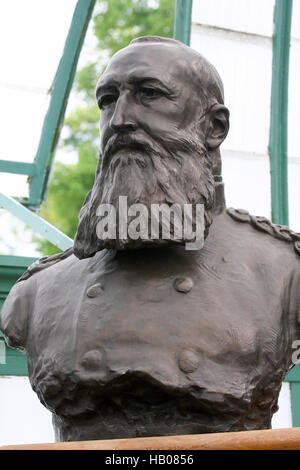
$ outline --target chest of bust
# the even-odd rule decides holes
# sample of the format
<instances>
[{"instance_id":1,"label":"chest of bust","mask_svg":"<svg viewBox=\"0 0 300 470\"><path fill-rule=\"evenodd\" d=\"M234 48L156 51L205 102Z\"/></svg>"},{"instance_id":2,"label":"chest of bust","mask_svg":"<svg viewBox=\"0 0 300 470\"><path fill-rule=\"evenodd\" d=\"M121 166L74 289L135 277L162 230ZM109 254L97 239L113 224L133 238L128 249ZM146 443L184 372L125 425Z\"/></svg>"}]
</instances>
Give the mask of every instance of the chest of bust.
<instances>
[{"instance_id":1,"label":"chest of bust","mask_svg":"<svg viewBox=\"0 0 300 470\"><path fill-rule=\"evenodd\" d=\"M51 278L52 285L37 292L34 315L29 334L33 338L28 342L43 366L50 360L52 372L68 374L77 371L82 377L92 377L108 381L129 371L139 371L150 375L160 382L182 387L192 382L215 391L241 389L273 361L276 368L274 349L278 339L282 309L280 295L275 295L276 285L262 288L260 276L244 265L225 258L218 264L210 264L203 260L187 263L183 266L179 260L172 260L167 263L162 257L161 261L142 258L129 263L124 259L112 259L101 263L91 262L68 283L56 277Z\"/></svg>"}]
</instances>

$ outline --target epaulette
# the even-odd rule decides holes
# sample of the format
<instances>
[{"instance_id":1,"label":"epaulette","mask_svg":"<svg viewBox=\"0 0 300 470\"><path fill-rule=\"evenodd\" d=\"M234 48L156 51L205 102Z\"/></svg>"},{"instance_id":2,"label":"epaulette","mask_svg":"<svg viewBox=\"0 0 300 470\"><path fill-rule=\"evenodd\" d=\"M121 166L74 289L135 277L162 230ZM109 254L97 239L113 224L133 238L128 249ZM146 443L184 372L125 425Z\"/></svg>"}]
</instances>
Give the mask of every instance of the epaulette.
<instances>
[{"instance_id":1,"label":"epaulette","mask_svg":"<svg viewBox=\"0 0 300 470\"><path fill-rule=\"evenodd\" d=\"M45 256L41 258L36 261L31 265L28 268L23 274L17 281L17 283L26 280L36 273L49 267L67 258L73 254L73 246L65 251L51 256Z\"/></svg>"},{"instance_id":2,"label":"epaulette","mask_svg":"<svg viewBox=\"0 0 300 470\"><path fill-rule=\"evenodd\" d=\"M297 254L300 255L300 233L293 232L289 227L283 225L275 224L266 218L261 216L255 216L251 215L246 211L242 209L237 209L229 208L225 211L235 220L241 222L245 222L249 223L256 229L265 232L274 237L281 240L288 242L292 242L294 245L294 249Z\"/></svg>"}]
</instances>

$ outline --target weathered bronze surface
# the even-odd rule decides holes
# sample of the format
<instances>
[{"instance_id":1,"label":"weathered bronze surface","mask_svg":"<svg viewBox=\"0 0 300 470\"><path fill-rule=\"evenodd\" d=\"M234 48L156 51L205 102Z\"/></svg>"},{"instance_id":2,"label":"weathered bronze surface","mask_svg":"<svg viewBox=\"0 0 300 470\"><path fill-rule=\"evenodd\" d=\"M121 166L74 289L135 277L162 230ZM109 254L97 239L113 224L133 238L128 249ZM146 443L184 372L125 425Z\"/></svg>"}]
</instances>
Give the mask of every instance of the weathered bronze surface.
<instances>
[{"instance_id":1,"label":"weathered bronze surface","mask_svg":"<svg viewBox=\"0 0 300 470\"><path fill-rule=\"evenodd\" d=\"M229 129L229 113L223 102L222 82L215 69L198 53L174 40L148 37L136 40L113 57L97 86L97 97L101 112L100 128L101 132L100 157L94 185L81 210L74 247L62 254L40 260L30 267L11 291L1 311L1 328L10 346L26 351L31 384L43 404L51 411L57 440L67 441L248 430L269 428L284 377L292 366L293 341L300 338L299 323L300 301L300 236L287 228L272 224L262 217L253 217L245 211L225 208L219 148ZM200 251L186 251L184 244L162 240L99 240L96 235L97 207L102 203L116 204L119 195L128 196L128 203L205 204L205 244Z\"/></svg>"}]
</instances>

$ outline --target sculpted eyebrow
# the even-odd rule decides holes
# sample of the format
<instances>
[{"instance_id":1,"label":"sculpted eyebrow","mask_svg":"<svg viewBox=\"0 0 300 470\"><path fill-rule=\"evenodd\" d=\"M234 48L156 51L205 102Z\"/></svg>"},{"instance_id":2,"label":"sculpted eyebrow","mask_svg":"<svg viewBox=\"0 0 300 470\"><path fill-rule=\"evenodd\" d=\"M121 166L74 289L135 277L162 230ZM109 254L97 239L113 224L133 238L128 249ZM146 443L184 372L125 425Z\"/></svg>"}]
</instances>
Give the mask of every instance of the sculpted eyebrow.
<instances>
[{"instance_id":1,"label":"sculpted eyebrow","mask_svg":"<svg viewBox=\"0 0 300 470\"><path fill-rule=\"evenodd\" d=\"M99 98L101 94L105 93L106 92L111 92L115 93L116 91L118 94L118 83L114 81L112 82L110 82L104 83L98 86L96 90L96 97Z\"/></svg>"},{"instance_id":2,"label":"sculpted eyebrow","mask_svg":"<svg viewBox=\"0 0 300 470\"><path fill-rule=\"evenodd\" d=\"M158 86L165 91L168 95L174 95L176 92L172 90L165 84L158 79L153 77L131 76L128 80L129 85L140 86L148 84L151 85ZM96 96L99 101L102 94L107 92L114 93L119 93L120 84L114 80L108 80L110 81L104 82L97 87L96 92Z\"/></svg>"},{"instance_id":3,"label":"sculpted eyebrow","mask_svg":"<svg viewBox=\"0 0 300 470\"><path fill-rule=\"evenodd\" d=\"M128 81L128 83L135 85L146 85L146 84L159 86L159 87L163 88L166 92L171 93L169 94L174 93L169 87L158 79L153 77L146 77L132 76Z\"/></svg>"}]
</instances>

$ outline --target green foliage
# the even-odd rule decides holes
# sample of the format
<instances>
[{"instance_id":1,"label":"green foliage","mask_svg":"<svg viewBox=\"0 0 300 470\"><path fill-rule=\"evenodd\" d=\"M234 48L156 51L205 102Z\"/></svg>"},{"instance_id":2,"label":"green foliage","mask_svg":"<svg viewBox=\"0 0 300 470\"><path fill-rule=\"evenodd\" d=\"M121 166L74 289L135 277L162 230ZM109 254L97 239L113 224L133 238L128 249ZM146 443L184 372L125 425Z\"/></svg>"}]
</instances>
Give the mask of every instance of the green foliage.
<instances>
[{"instance_id":1,"label":"green foliage","mask_svg":"<svg viewBox=\"0 0 300 470\"><path fill-rule=\"evenodd\" d=\"M87 141L78 145L78 164L66 165L60 162L56 162L51 181L47 202L41 210L40 215L72 238L74 238L76 231L79 212L85 197L88 191L92 186L94 181L94 176L97 164L97 151L92 141ZM56 253L59 251L56 247L45 240L37 241L40 251L48 255Z\"/></svg>"},{"instance_id":2,"label":"green foliage","mask_svg":"<svg viewBox=\"0 0 300 470\"><path fill-rule=\"evenodd\" d=\"M97 39L97 55L100 59L87 65L77 73L75 82L76 90L82 98L84 104L71 113L67 118L65 123L68 133L62 144L67 149L76 151L78 156L78 163L71 165L56 162L53 168L47 201L40 210L40 215L68 235L73 238L76 231L79 212L85 197L94 182L94 175L97 163L99 128L99 109L95 103L94 92L98 76L111 56L120 49L128 45L134 37L148 35L156 35L172 37L174 20L175 0L98 0L97 13L93 19L94 32ZM38 250L45 255L51 255L60 250L45 240L36 240Z\"/></svg>"},{"instance_id":3,"label":"green foliage","mask_svg":"<svg viewBox=\"0 0 300 470\"><path fill-rule=\"evenodd\" d=\"M148 35L156 35L172 37L173 32L174 10L174 0L168 0L153 1L143 0L110 0L100 2L103 6L103 12L98 14L95 18L94 23L94 30L98 40L99 49L107 50L111 56L120 49L128 44L134 37Z\"/></svg>"},{"instance_id":4,"label":"green foliage","mask_svg":"<svg viewBox=\"0 0 300 470\"><path fill-rule=\"evenodd\" d=\"M77 150L78 145L83 142L92 142L96 143L97 139L99 135L99 129L98 125L100 113L97 105L98 104L94 103L90 105L82 107L77 107L76 110L71 113L65 121L65 125L69 128L69 136L64 139L64 146L72 148Z\"/></svg>"}]
</instances>

